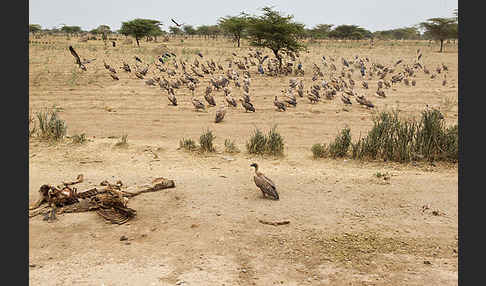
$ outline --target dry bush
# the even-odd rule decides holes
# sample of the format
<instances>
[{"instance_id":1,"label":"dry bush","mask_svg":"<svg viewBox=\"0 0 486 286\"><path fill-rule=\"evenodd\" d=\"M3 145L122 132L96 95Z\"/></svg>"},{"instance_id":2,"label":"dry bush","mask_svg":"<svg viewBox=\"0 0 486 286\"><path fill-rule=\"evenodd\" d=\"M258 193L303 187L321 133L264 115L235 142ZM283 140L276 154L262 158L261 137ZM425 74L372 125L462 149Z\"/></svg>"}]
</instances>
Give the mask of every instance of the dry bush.
<instances>
[{"instance_id":1,"label":"dry bush","mask_svg":"<svg viewBox=\"0 0 486 286\"><path fill-rule=\"evenodd\" d=\"M431 161L442 160L457 162L458 158L458 128L457 124L450 127L445 127L444 118L439 110L426 110L422 112L420 121L400 119L398 115L398 111L388 112L382 112L373 119L374 123L373 127L364 138L360 138L354 143L351 142L350 131L348 128L343 129L334 142L329 147L329 153L333 157L343 157L347 155L347 150L351 145L351 158L363 160L367 159L370 160L381 159L385 161L408 162L412 160L427 160ZM313 146L312 150L313 154L320 153L317 147Z\"/></svg>"},{"instance_id":2,"label":"dry bush","mask_svg":"<svg viewBox=\"0 0 486 286\"><path fill-rule=\"evenodd\" d=\"M325 144L321 144L317 143L311 147L311 150L313 154L313 158L317 159L318 158L323 158L327 156L328 152Z\"/></svg>"},{"instance_id":3,"label":"dry bush","mask_svg":"<svg viewBox=\"0 0 486 286\"><path fill-rule=\"evenodd\" d=\"M87 142L87 139L85 133L81 133L83 134L76 135L78 134L71 136L72 144L83 144Z\"/></svg>"},{"instance_id":4,"label":"dry bush","mask_svg":"<svg viewBox=\"0 0 486 286\"><path fill-rule=\"evenodd\" d=\"M240 151L238 147L234 144L234 142L229 139L225 139L224 146L225 144L225 152L233 154L234 153L239 153Z\"/></svg>"},{"instance_id":5,"label":"dry bush","mask_svg":"<svg viewBox=\"0 0 486 286\"><path fill-rule=\"evenodd\" d=\"M127 134L123 134L120 140L121 141L118 141L115 145L115 147L126 147L128 146L127 139L128 135Z\"/></svg>"},{"instance_id":6,"label":"dry bush","mask_svg":"<svg viewBox=\"0 0 486 286\"><path fill-rule=\"evenodd\" d=\"M46 110L38 112L36 114L38 121L38 128L34 126L32 130L36 134L39 139L47 141L56 142L60 141L66 136L67 127L64 120L58 119L57 110Z\"/></svg>"},{"instance_id":7,"label":"dry bush","mask_svg":"<svg viewBox=\"0 0 486 286\"><path fill-rule=\"evenodd\" d=\"M212 132L209 129L201 135L199 141L200 146L200 150L203 152L214 152L216 151L214 145L213 146L213 141L215 138L215 137Z\"/></svg>"},{"instance_id":8,"label":"dry bush","mask_svg":"<svg viewBox=\"0 0 486 286\"><path fill-rule=\"evenodd\" d=\"M197 148L196 144L194 140L190 138L182 138L179 143L180 148L184 149L188 151L193 151L197 149Z\"/></svg>"},{"instance_id":9,"label":"dry bush","mask_svg":"<svg viewBox=\"0 0 486 286\"><path fill-rule=\"evenodd\" d=\"M254 132L254 133L246 144L247 152L251 154L257 154L261 155L266 154L276 156L283 156L284 146L284 139L277 130L277 126L273 126L269 131L267 135L263 134L257 127Z\"/></svg>"}]
</instances>

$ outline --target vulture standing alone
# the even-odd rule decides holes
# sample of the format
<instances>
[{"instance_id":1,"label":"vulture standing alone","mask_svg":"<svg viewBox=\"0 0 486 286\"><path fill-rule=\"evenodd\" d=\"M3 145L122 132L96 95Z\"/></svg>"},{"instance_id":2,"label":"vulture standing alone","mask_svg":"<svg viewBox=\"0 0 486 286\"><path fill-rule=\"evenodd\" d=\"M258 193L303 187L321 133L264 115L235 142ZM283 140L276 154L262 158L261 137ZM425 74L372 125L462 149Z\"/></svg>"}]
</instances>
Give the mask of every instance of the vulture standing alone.
<instances>
[{"instance_id":1,"label":"vulture standing alone","mask_svg":"<svg viewBox=\"0 0 486 286\"><path fill-rule=\"evenodd\" d=\"M268 196L274 199L275 200L279 200L279 196L276 189L276 186L272 180L267 177L262 173L258 171L258 163L254 163L250 165L250 166L255 168L255 172L254 181L257 187L261 190L264 197Z\"/></svg>"}]
</instances>

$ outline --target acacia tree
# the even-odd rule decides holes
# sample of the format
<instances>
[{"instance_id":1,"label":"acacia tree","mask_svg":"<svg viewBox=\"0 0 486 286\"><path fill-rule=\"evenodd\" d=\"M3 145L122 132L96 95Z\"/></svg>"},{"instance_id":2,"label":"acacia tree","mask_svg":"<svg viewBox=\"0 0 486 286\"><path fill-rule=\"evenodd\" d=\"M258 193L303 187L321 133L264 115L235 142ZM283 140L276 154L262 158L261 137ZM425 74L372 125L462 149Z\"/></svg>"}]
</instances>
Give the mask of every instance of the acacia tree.
<instances>
[{"instance_id":1,"label":"acacia tree","mask_svg":"<svg viewBox=\"0 0 486 286\"><path fill-rule=\"evenodd\" d=\"M220 18L218 23L220 27L225 33L230 34L234 41L237 42L237 47L240 47L240 41L246 28L248 27L248 15L243 12L241 12L239 16L228 16Z\"/></svg>"},{"instance_id":2,"label":"acacia tree","mask_svg":"<svg viewBox=\"0 0 486 286\"><path fill-rule=\"evenodd\" d=\"M150 33L150 36L153 36L156 43L157 39L158 38L156 37L161 36L165 35L166 32L161 29L160 26L156 26Z\"/></svg>"},{"instance_id":3,"label":"acacia tree","mask_svg":"<svg viewBox=\"0 0 486 286\"><path fill-rule=\"evenodd\" d=\"M282 58L279 52L298 52L306 47L299 41L299 37L305 34L304 24L293 22L293 15L283 16L278 12L269 7L263 7L263 15L257 17L253 16L248 18L249 23L248 28L248 36L250 41L250 45L260 47L270 48L279 62L279 67L282 68Z\"/></svg>"},{"instance_id":4,"label":"acacia tree","mask_svg":"<svg viewBox=\"0 0 486 286\"><path fill-rule=\"evenodd\" d=\"M210 31L209 26L205 25L202 25L196 28L196 34L200 36L204 36L204 38L206 38L210 35Z\"/></svg>"},{"instance_id":5,"label":"acacia tree","mask_svg":"<svg viewBox=\"0 0 486 286\"><path fill-rule=\"evenodd\" d=\"M169 31L171 35L181 35L183 32L179 27L173 26L169 26Z\"/></svg>"},{"instance_id":6,"label":"acacia tree","mask_svg":"<svg viewBox=\"0 0 486 286\"><path fill-rule=\"evenodd\" d=\"M42 30L41 25L37 24L29 24L29 32L36 33L41 31Z\"/></svg>"},{"instance_id":7,"label":"acacia tree","mask_svg":"<svg viewBox=\"0 0 486 286\"><path fill-rule=\"evenodd\" d=\"M438 52L443 52L443 44L444 40L457 37L457 23L456 19L452 18L432 18L427 20L427 22L423 22L418 25L425 29L425 33L429 34L433 38L440 41L440 51Z\"/></svg>"},{"instance_id":8,"label":"acacia tree","mask_svg":"<svg viewBox=\"0 0 486 286\"><path fill-rule=\"evenodd\" d=\"M60 30L60 31L65 33L68 34L77 34L82 32L82 31L81 27L77 26L68 26L64 25Z\"/></svg>"},{"instance_id":9,"label":"acacia tree","mask_svg":"<svg viewBox=\"0 0 486 286\"><path fill-rule=\"evenodd\" d=\"M328 37L331 30L332 24L319 24L314 27L315 28L309 29L307 30L307 34L312 38L320 38L320 39Z\"/></svg>"},{"instance_id":10,"label":"acacia tree","mask_svg":"<svg viewBox=\"0 0 486 286\"><path fill-rule=\"evenodd\" d=\"M329 36L333 38L346 39L353 39L360 40L358 39L368 38L372 37L372 33L369 31L363 28L356 25L340 25L333 29L329 34Z\"/></svg>"},{"instance_id":11,"label":"acacia tree","mask_svg":"<svg viewBox=\"0 0 486 286\"><path fill-rule=\"evenodd\" d=\"M209 27L208 25L209 33L210 34L212 38L217 38L217 36L221 34L221 27L220 29L219 25L210 25Z\"/></svg>"},{"instance_id":12,"label":"acacia tree","mask_svg":"<svg viewBox=\"0 0 486 286\"><path fill-rule=\"evenodd\" d=\"M139 40L144 37L148 36L161 25L160 21L156 20L146 19L140 19L139 18L126 22L122 22L122 26L119 32L124 35L130 35L135 37L138 47L139 45Z\"/></svg>"},{"instance_id":13,"label":"acacia tree","mask_svg":"<svg viewBox=\"0 0 486 286\"><path fill-rule=\"evenodd\" d=\"M196 31L192 25L184 25L183 28L184 33L187 35L192 36L196 34Z\"/></svg>"}]
</instances>

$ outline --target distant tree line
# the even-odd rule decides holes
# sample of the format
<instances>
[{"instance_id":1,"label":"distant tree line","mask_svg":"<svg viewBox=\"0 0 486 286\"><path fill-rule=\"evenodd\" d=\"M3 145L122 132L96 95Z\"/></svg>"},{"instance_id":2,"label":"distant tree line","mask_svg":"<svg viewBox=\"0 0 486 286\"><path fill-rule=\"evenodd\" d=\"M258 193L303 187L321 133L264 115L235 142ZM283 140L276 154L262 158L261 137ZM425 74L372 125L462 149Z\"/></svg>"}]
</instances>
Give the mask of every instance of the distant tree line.
<instances>
[{"instance_id":1,"label":"distant tree line","mask_svg":"<svg viewBox=\"0 0 486 286\"><path fill-rule=\"evenodd\" d=\"M265 31L265 25L258 21L259 17L242 12L238 15L221 17L215 25L203 25L196 27L191 25L169 26L167 32L161 29L162 24L159 20L145 19L136 19L122 23L121 28L117 31L112 31L108 25L102 25L89 31L84 31L78 26L70 26L64 25L60 28L44 29L38 24L29 24L29 32L36 34L42 32L52 34L61 33L71 35L76 35L87 33L102 35L104 40L108 33L115 33L127 36L133 36L139 46L141 38L155 39L159 36L183 36L190 37L197 36L207 38L227 37L232 39L239 48L241 39L245 38L258 44L260 40L255 40L256 30L260 30L263 34L258 37L268 38L273 31ZM442 52L444 40L458 38L458 10L454 9L452 18L433 18L413 26L373 32L356 25L340 25L335 27L331 24L319 24L312 28L305 28L304 24L294 23L298 25L285 27L290 29L297 39L342 39L357 40L374 38L386 40L407 40L430 39L440 41L441 45L440 51ZM275 21L284 21L284 15L280 18L273 14L271 8L267 7L262 9L263 13L268 17L269 22L275 22L271 29L278 29L279 25ZM294 17L290 15L285 19L289 20ZM258 29L254 28L259 25Z\"/></svg>"}]
</instances>

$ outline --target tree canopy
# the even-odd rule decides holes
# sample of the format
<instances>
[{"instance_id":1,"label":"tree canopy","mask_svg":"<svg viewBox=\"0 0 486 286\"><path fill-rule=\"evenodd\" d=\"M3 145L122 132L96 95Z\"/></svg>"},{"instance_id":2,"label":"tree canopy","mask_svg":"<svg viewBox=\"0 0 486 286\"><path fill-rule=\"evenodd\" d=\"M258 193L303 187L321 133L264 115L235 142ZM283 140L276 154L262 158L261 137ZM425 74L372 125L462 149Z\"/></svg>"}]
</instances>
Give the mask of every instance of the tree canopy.
<instances>
[{"instance_id":1,"label":"tree canopy","mask_svg":"<svg viewBox=\"0 0 486 286\"><path fill-rule=\"evenodd\" d=\"M183 34L183 31L178 27L174 26L170 26L169 29L170 34L175 35L179 35Z\"/></svg>"},{"instance_id":2,"label":"tree canopy","mask_svg":"<svg viewBox=\"0 0 486 286\"><path fill-rule=\"evenodd\" d=\"M184 33L187 35L191 35L191 36L196 34L196 31L192 25L184 25L183 28Z\"/></svg>"},{"instance_id":3,"label":"tree canopy","mask_svg":"<svg viewBox=\"0 0 486 286\"><path fill-rule=\"evenodd\" d=\"M137 46L139 46L139 40L144 37L149 36L155 31L161 28L158 26L162 25L159 20L143 19L138 18L133 20L125 22L122 22L122 26L119 32L124 35L130 35L136 38Z\"/></svg>"},{"instance_id":4,"label":"tree canopy","mask_svg":"<svg viewBox=\"0 0 486 286\"><path fill-rule=\"evenodd\" d=\"M373 36L382 39L393 39L397 40L402 39L408 40L415 39L419 39L421 36L419 30L415 27L407 27L403 28L393 29L389 30L377 31L373 33Z\"/></svg>"},{"instance_id":5,"label":"tree canopy","mask_svg":"<svg viewBox=\"0 0 486 286\"><path fill-rule=\"evenodd\" d=\"M111 28L107 25L101 25L96 28L90 31L90 33L96 34L111 33Z\"/></svg>"},{"instance_id":6,"label":"tree canopy","mask_svg":"<svg viewBox=\"0 0 486 286\"><path fill-rule=\"evenodd\" d=\"M219 19L219 25L222 30L226 33L232 36L235 42L237 42L237 46L240 47L240 41L242 37L244 32L248 26L248 15L243 12L238 16L229 16L223 17Z\"/></svg>"},{"instance_id":7,"label":"tree canopy","mask_svg":"<svg viewBox=\"0 0 486 286\"><path fill-rule=\"evenodd\" d=\"M36 33L36 32L40 32L42 29L41 25L37 24L29 24L29 32Z\"/></svg>"},{"instance_id":8,"label":"tree canopy","mask_svg":"<svg viewBox=\"0 0 486 286\"><path fill-rule=\"evenodd\" d=\"M328 37L330 32L333 25L331 24L319 24L314 27L315 28L310 29L306 29L306 33L308 37L320 39Z\"/></svg>"},{"instance_id":9,"label":"tree canopy","mask_svg":"<svg viewBox=\"0 0 486 286\"><path fill-rule=\"evenodd\" d=\"M333 38L346 39L357 39L357 40L365 38L370 38L374 35L371 32L363 28L356 25L342 25L335 27L329 34L329 36Z\"/></svg>"},{"instance_id":10,"label":"tree canopy","mask_svg":"<svg viewBox=\"0 0 486 286\"><path fill-rule=\"evenodd\" d=\"M82 31L81 27L77 26L68 26L64 25L60 30L65 33L72 34L74 34L82 32Z\"/></svg>"},{"instance_id":11,"label":"tree canopy","mask_svg":"<svg viewBox=\"0 0 486 286\"><path fill-rule=\"evenodd\" d=\"M440 41L440 52L444 51L443 50L443 44L444 40L453 38L457 38L458 30L458 24L455 18L432 18L424 22L420 23L420 26L426 30L424 34L428 34L432 38Z\"/></svg>"},{"instance_id":12,"label":"tree canopy","mask_svg":"<svg viewBox=\"0 0 486 286\"><path fill-rule=\"evenodd\" d=\"M257 17L253 16L249 17L248 36L250 41L250 45L269 48L274 54L278 60L281 67L282 64L282 59L279 53L280 51L287 52L298 52L306 47L299 41L299 37L305 34L304 24L293 22L293 15L283 16L278 12L269 7L263 7L263 15Z\"/></svg>"}]
</instances>

